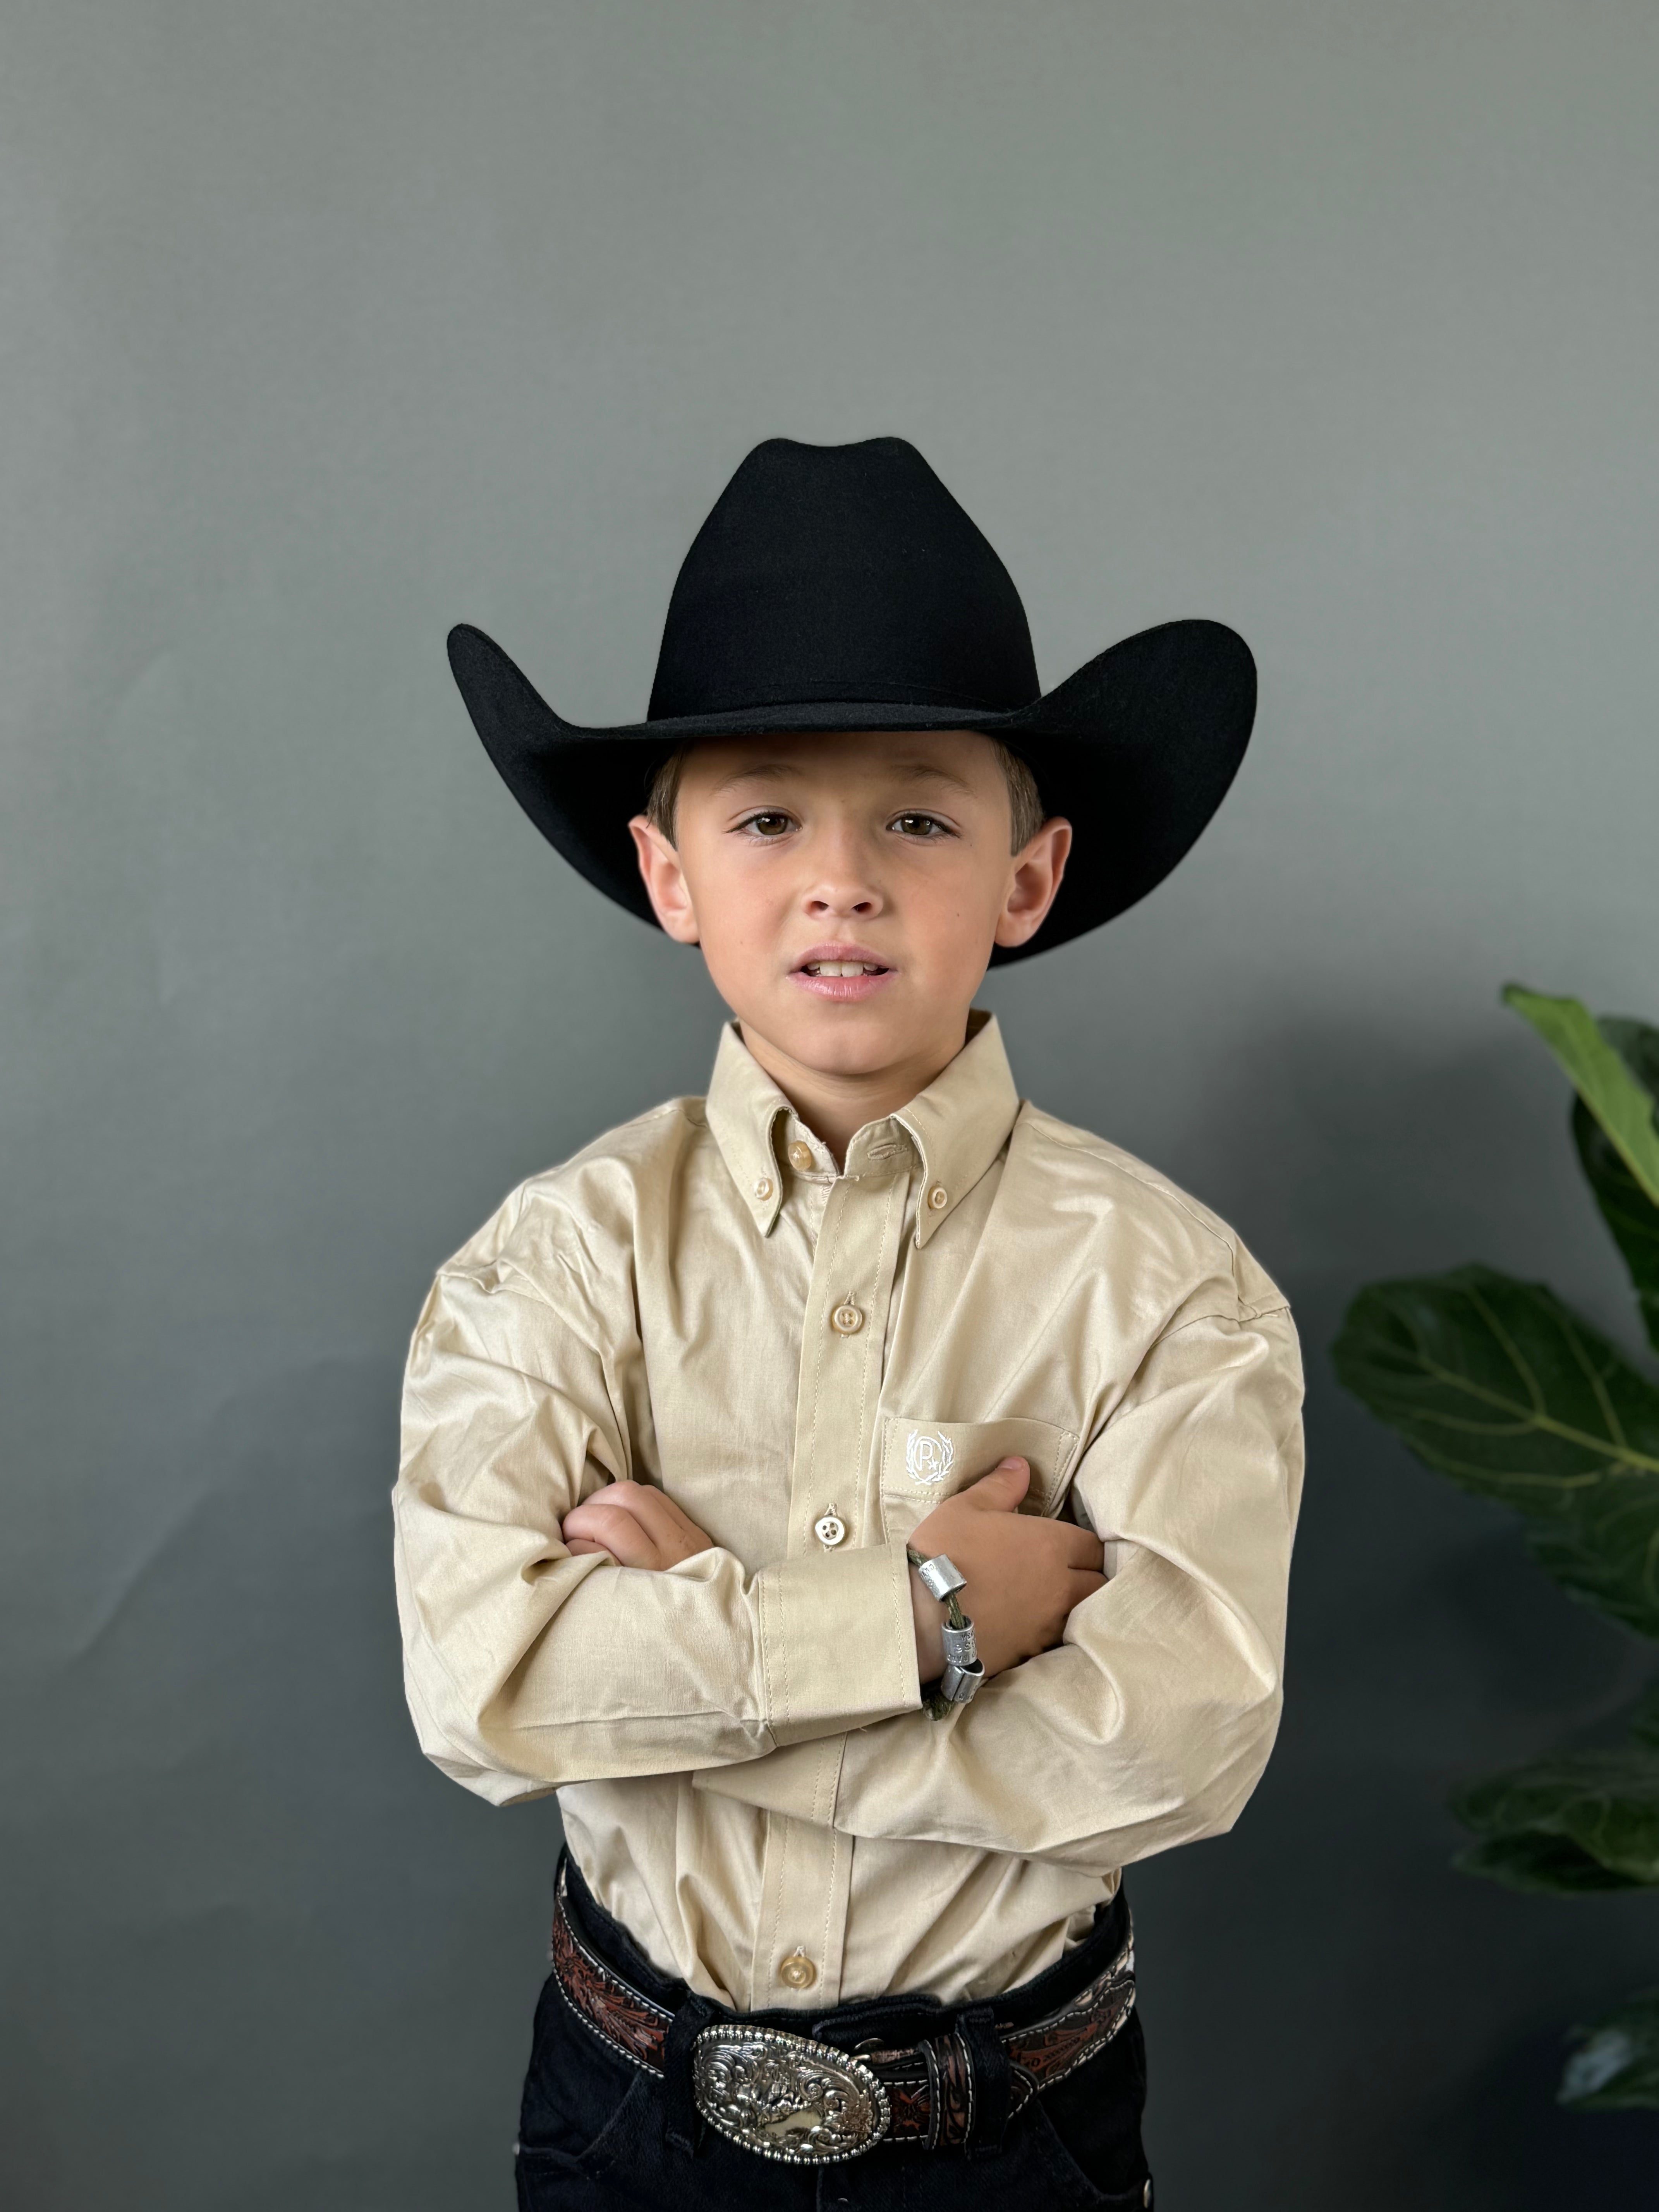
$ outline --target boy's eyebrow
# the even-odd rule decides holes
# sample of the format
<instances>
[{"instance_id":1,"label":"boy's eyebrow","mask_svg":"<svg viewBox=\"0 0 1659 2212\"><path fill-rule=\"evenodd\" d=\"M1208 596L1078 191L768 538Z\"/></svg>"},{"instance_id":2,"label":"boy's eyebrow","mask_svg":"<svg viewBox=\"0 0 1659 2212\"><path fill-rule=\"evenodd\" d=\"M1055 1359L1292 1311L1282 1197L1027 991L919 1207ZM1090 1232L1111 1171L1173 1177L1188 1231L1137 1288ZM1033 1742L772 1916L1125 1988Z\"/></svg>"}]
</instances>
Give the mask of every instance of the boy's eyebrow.
<instances>
[{"instance_id":1,"label":"boy's eyebrow","mask_svg":"<svg viewBox=\"0 0 1659 2212\"><path fill-rule=\"evenodd\" d=\"M921 761L892 763L893 771L898 775L946 784L964 793L971 794L973 787L967 780L955 772L935 763Z\"/></svg>"},{"instance_id":2,"label":"boy's eyebrow","mask_svg":"<svg viewBox=\"0 0 1659 2212\"><path fill-rule=\"evenodd\" d=\"M798 777L804 772L798 764L784 761L740 764L716 781L712 788L714 793L721 792L739 782L759 778Z\"/></svg>"},{"instance_id":3,"label":"boy's eyebrow","mask_svg":"<svg viewBox=\"0 0 1659 2212\"><path fill-rule=\"evenodd\" d=\"M716 781L711 790L717 794L743 781L802 776L805 771L799 763L782 761L739 765ZM973 786L953 771L933 762L896 760L883 765L894 777L927 781L944 784L971 795Z\"/></svg>"}]
</instances>

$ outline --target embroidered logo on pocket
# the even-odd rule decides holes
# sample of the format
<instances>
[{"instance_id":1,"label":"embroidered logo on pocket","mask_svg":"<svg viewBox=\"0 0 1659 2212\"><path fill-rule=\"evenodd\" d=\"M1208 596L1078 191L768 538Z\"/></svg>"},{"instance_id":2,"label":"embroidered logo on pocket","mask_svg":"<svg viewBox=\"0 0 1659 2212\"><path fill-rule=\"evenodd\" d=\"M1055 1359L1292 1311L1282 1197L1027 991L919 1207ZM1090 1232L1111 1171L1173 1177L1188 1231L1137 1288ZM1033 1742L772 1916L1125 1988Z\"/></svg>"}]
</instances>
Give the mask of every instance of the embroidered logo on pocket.
<instances>
[{"instance_id":1,"label":"embroidered logo on pocket","mask_svg":"<svg viewBox=\"0 0 1659 2212\"><path fill-rule=\"evenodd\" d=\"M951 1470L956 1451L951 1441L941 1434L913 1429L908 1432L905 1447L907 1472L915 1481L931 1486L941 1482Z\"/></svg>"}]
</instances>

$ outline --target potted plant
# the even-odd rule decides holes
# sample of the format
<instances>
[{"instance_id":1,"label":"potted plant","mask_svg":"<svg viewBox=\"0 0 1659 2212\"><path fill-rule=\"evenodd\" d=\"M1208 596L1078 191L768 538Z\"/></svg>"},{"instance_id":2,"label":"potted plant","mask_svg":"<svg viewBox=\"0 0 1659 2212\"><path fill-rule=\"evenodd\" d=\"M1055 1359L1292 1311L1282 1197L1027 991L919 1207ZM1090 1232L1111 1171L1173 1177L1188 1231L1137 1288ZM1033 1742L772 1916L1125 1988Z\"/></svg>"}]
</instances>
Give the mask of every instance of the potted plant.
<instances>
[{"instance_id":1,"label":"potted plant","mask_svg":"<svg viewBox=\"0 0 1659 2212\"><path fill-rule=\"evenodd\" d=\"M1548 1289L1474 1264L1439 1275L1374 1284L1354 1299L1333 1352L1338 1378L1432 1468L1519 1513L1534 1559L1565 1589L1640 1636L1659 1640L1659 1381ZM1462 1787L1451 1808L1474 1838L1455 1863L1520 1890L1574 1894L1659 1887L1659 1686L1638 1702L1621 1743L1563 1752ZM1650 1346L1659 1353L1659 1029L1633 1020L1593 1017L1581 1003L1510 987L1503 997L1540 1035L1576 1087L1571 1130L1588 1185L1629 1271ZM1583 2110L1659 2106L1659 1990L1644 1990L1577 2031L1559 2091L1562 2102Z\"/></svg>"}]
</instances>

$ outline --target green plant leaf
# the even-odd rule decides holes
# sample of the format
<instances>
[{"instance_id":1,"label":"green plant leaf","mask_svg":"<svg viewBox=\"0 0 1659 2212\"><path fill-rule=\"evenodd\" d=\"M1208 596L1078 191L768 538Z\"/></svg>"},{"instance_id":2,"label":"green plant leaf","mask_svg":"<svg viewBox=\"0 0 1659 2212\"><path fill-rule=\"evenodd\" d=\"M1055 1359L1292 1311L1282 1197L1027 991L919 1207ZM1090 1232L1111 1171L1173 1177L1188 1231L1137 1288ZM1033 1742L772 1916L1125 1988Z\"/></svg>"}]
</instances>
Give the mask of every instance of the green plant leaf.
<instances>
[{"instance_id":1,"label":"green plant leaf","mask_svg":"<svg viewBox=\"0 0 1659 2212\"><path fill-rule=\"evenodd\" d=\"M1659 1207L1650 1200L1606 1133L1580 1098L1574 1101L1572 1132L1581 1165L1604 1219L1629 1270L1650 1344L1659 1352Z\"/></svg>"},{"instance_id":2,"label":"green plant leaf","mask_svg":"<svg viewBox=\"0 0 1659 2212\"><path fill-rule=\"evenodd\" d=\"M1659 1028L1631 1018L1604 1015L1598 1019L1598 1025L1604 1037L1620 1054L1632 1076L1656 1100L1656 1114L1659 1114Z\"/></svg>"},{"instance_id":3,"label":"green plant leaf","mask_svg":"<svg viewBox=\"0 0 1659 2212\"><path fill-rule=\"evenodd\" d=\"M1616 1747L1542 1759L1474 1784L1455 1794L1451 1807L1457 1818L1484 1843L1504 1842L1512 1849L1487 1855L1489 1863L1470 1869L1509 1880L1525 1869L1526 1852L1513 1848L1519 1838L1565 1838L1597 1866L1639 1887L1659 1887L1659 1747L1638 1740ZM1534 1871L1544 1871L1551 1855L1540 1850L1534 1854ZM1563 1856L1557 1863L1565 1871L1571 1862Z\"/></svg>"},{"instance_id":4,"label":"green plant leaf","mask_svg":"<svg viewBox=\"0 0 1659 2212\"><path fill-rule=\"evenodd\" d=\"M1523 1831L1516 1834L1490 1837L1457 1854L1452 1863L1458 1871L1493 1880L1516 1890L1535 1893L1581 1894L1649 1887L1601 1864L1568 1838L1534 1831Z\"/></svg>"},{"instance_id":5,"label":"green plant leaf","mask_svg":"<svg viewBox=\"0 0 1659 2212\"><path fill-rule=\"evenodd\" d=\"M1506 1503L1522 1515L1535 1557L1564 1587L1643 1633L1659 1638L1659 1390L1610 1342L1547 1289L1473 1265L1437 1277L1372 1285L1356 1297L1332 1352L1338 1378L1425 1462L1473 1492Z\"/></svg>"},{"instance_id":6,"label":"green plant leaf","mask_svg":"<svg viewBox=\"0 0 1659 2212\"><path fill-rule=\"evenodd\" d=\"M1659 1206L1659 1121L1656 1120L1656 1094L1640 1079L1610 1031L1639 1030L1642 1025L1613 1020L1600 1024L1578 1000L1539 994L1511 983L1503 992L1504 1001L1527 1019L1544 1040L1649 1199Z\"/></svg>"},{"instance_id":7,"label":"green plant leaf","mask_svg":"<svg viewBox=\"0 0 1659 2212\"><path fill-rule=\"evenodd\" d=\"M1659 1990L1640 1991L1594 2022L1572 2031L1578 2047L1567 2062L1558 2094L1559 2103L1583 2111L1659 2107Z\"/></svg>"}]
</instances>

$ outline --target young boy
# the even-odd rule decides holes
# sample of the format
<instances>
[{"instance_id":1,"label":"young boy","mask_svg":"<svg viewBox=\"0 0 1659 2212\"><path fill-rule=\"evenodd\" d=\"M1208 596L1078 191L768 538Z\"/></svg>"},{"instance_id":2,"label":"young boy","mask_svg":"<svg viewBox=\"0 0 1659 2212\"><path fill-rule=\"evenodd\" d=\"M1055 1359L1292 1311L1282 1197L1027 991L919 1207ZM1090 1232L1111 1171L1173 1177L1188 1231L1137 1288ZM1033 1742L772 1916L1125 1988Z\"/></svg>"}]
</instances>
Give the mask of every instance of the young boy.
<instances>
[{"instance_id":1,"label":"young boy","mask_svg":"<svg viewBox=\"0 0 1659 2212\"><path fill-rule=\"evenodd\" d=\"M1139 2130L1144 2071L1123 1864L1231 1826L1268 1757L1279 1711L1285 1580L1301 1472L1297 1346L1284 1299L1224 1225L1130 1157L1019 1102L995 1023L971 1005L984 971L1109 920L1175 866L1223 796L1249 738L1255 672L1243 642L1215 623L1177 623L1126 641L1041 696L1023 608L998 557L913 447L880 439L835 449L770 441L744 461L694 543L675 588L647 722L605 732L562 723L489 639L457 629L451 663L485 746L538 826L592 882L701 953L731 1011L708 1097L663 1105L523 1186L437 1278L410 1351L396 1520L409 1698L423 1748L448 1774L496 1803L558 1791L568 1843L517 2152L520 2207L1140 2207L1152 2201Z\"/></svg>"}]
</instances>

